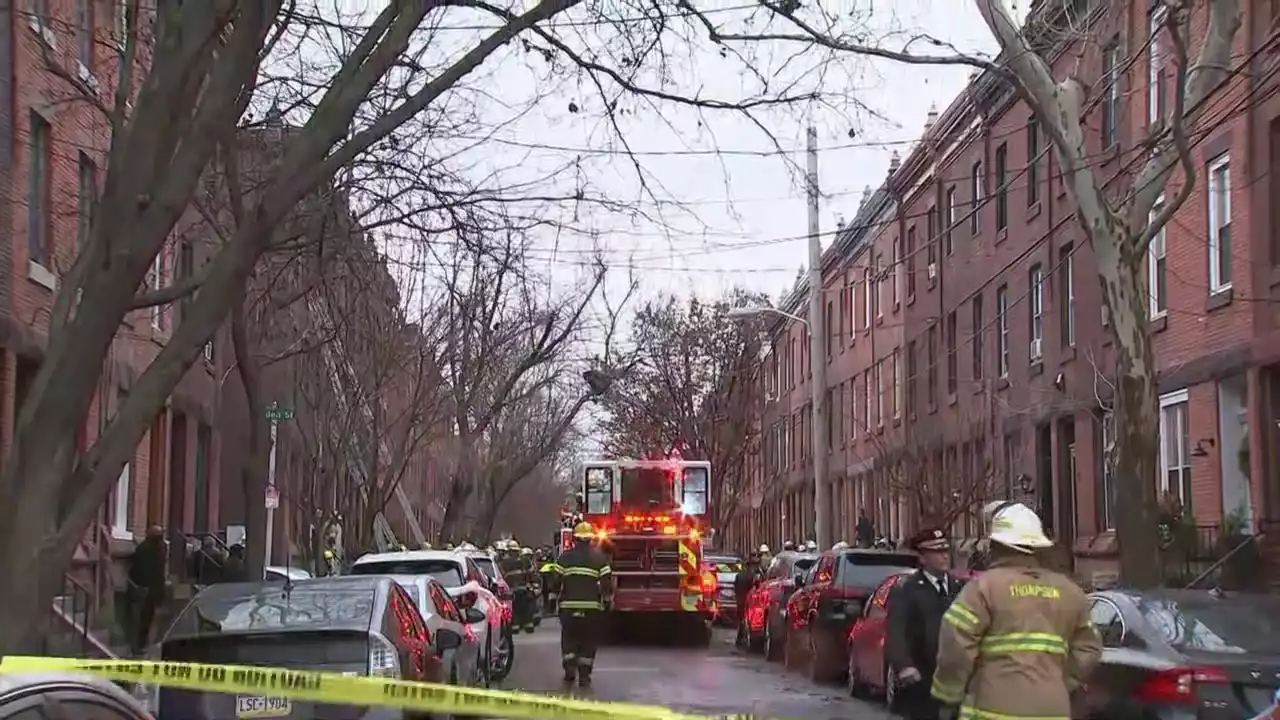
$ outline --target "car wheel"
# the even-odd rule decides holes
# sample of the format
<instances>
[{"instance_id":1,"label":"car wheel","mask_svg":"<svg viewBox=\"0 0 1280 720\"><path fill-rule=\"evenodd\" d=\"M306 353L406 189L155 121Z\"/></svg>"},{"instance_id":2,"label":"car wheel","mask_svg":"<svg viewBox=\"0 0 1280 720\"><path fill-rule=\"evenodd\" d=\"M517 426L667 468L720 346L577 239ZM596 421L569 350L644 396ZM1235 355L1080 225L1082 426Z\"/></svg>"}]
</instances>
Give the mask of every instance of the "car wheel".
<instances>
[{"instance_id":1,"label":"car wheel","mask_svg":"<svg viewBox=\"0 0 1280 720\"><path fill-rule=\"evenodd\" d=\"M886 663L885 669L884 690L884 698L887 709L891 712L896 712L898 708L897 687L897 674L895 669Z\"/></svg>"},{"instance_id":2,"label":"car wheel","mask_svg":"<svg viewBox=\"0 0 1280 720\"><path fill-rule=\"evenodd\" d=\"M773 629L774 623L767 617L764 626L764 644L763 651L766 660L772 662L782 660L783 648L778 645L778 640Z\"/></svg>"},{"instance_id":3,"label":"car wheel","mask_svg":"<svg viewBox=\"0 0 1280 720\"><path fill-rule=\"evenodd\" d=\"M864 698L867 694L867 690L865 685L862 681L858 670L855 656L852 646L848 649L847 672L847 687L850 696L856 698Z\"/></svg>"},{"instance_id":4,"label":"car wheel","mask_svg":"<svg viewBox=\"0 0 1280 720\"><path fill-rule=\"evenodd\" d=\"M499 635L497 648L498 652L496 659L491 658L491 666L490 680L496 682L500 682L508 676L513 666L515 650L512 634L509 628L503 628Z\"/></svg>"},{"instance_id":5,"label":"car wheel","mask_svg":"<svg viewBox=\"0 0 1280 720\"><path fill-rule=\"evenodd\" d=\"M814 631L813 619L812 618L806 632L807 646L808 653L807 662L807 675L810 680L814 682L824 682L826 675L825 669L820 661L819 646L819 641Z\"/></svg>"}]
</instances>

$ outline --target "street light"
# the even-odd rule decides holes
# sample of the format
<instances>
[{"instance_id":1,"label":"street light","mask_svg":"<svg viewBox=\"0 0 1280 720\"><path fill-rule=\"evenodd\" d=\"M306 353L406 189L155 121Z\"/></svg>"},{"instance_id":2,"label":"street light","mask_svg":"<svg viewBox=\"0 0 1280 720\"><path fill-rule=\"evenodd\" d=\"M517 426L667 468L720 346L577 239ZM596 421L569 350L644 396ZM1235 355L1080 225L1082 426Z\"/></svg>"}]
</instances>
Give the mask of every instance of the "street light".
<instances>
[{"instance_id":1,"label":"street light","mask_svg":"<svg viewBox=\"0 0 1280 720\"><path fill-rule=\"evenodd\" d=\"M803 324L809 332L810 339L811 381L811 412L814 482L815 536L819 547L832 547L830 486L827 482L828 458L826 423L828 409L826 405L826 363L827 351L825 334L814 329L822 322L814 308L820 308L820 303L810 303L810 317L806 318L769 306L734 307L726 312L727 319L746 320L760 317L767 314L777 315Z\"/></svg>"}]
</instances>

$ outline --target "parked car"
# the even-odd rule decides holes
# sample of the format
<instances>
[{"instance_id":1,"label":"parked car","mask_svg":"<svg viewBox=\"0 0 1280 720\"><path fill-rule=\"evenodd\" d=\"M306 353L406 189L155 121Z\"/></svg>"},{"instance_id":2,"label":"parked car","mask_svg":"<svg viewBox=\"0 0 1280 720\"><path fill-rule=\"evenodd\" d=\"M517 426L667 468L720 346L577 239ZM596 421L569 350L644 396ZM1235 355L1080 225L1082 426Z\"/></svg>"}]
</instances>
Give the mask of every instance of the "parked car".
<instances>
[{"instance_id":1,"label":"parked car","mask_svg":"<svg viewBox=\"0 0 1280 720\"><path fill-rule=\"evenodd\" d=\"M477 587L485 591L493 603L492 608L487 600L477 597L477 607L496 628L490 636L488 677L493 680L503 680L510 671L514 657L513 632L511 626L512 617L509 603L504 602L489 590L490 581L471 553L441 550L413 551L369 554L361 557L352 566L351 575L429 576L440 583L452 597L465 597L464 587Z\"/></svg>"},{"instance_id":2,"label":"parked car","mask_svg":"<svg viewBox=\"0 0 1280 720\"><path fill-rule=\"evenodd\" d=\"M485 550L476 549L472 550L460 550L454 551L459 555L469 558L482 572L484 576L484 584L497 596L510 606L513 598L511 589L504 579L498 564L492 554Z\"/></svg>"},{"instance_id":3,"label":"parked car","mask_svg":"<svg viewBox=\"0 0 1280 720\"><path fill-rule=\"evenodd\" d=\"M486 586L477 580L471 580L458 588L449 588L448 592L458 606L464 610L475 608L484 613L489 619L488 636L489 672L491 680L500 681L508 676L513 666L515 653L514 631L510 606L503 602Z\"/></svg>"},{"instance_id":4,"label":"parked car","mask_svg":"<svg viewBox=\"0 0 1280 720\"><path fill-rule=\"evenodd\" d=\"M762 580L748 594L745 610L741 611L743 627L740 636L750 651L757 652L763 651L768 660L778 660L782 659L783 647L780 641L785 638L786 628L785 618L787 602L797 586L797 580L816 564L819 555L812 553L800 553L792 551L783 551L774 556Z\"/></svg>"},{"instance_id":5,"label":"parked car","mask_svg":"<svg viewBox=\"0 0 1280 720\"><path fill-rule=\"evenodd\" d=\"M1091 618L1104 644L1102 661L1075 699L1075 717L1124 720L1224 720L1228 718L1258 720L1280 717L1280 597L1216 591L1155 589L1151 590L1112 590L1091 594Z\"/></svg>"},{"instance_id":6,"label":"parked car","mask_svg":"<svg viewBox=\"0 0 1280 720\"><path fill-rule=\"evenodd\" d=\"M280 582L305 580L312 578L312 574L306 570L296 567L274 566L267 566L264 570L264 579L269 582Z\"/></svg>"},{"instance_id":7,"label":"parked car","mask_svg":"<svg viewBox=\"0 0 1280 720\"><path fill-rule=\"evenodd\" d=\"M717 621L732 626L737 624L738 611L734 587L736 576L744 569L740 558L730 555L706 555L704 561L708 567L709 571L716 573L718 586L717 599L718 612Z\"/></svg>"},{"instance_id":8,"label":"parked car","mask_svg":"<svg viewBox=\"0 0 1280 720\"><path fill-rule=\"evenodd\" d=\"M202 589L183 609L146 658L151 660L284 667L442 683L457 682L453 659L466 642L460 632L448 627L429 629L408 593L389 577L346 576L297 581L286 586L268 582L215 584ZM163 688L144 693L155 716L200 720L221 720L234 717L313 719L418 720L418 715L396 709L343 706L293 701L287 698L218 694Z\"/></svg>"},{"instance_id":9,"label":"parked car","mask_svg":"<svg viewBox=\"0 0 1280 720\"><path fill-rule=\"evenodd\" d=\"M857 697L883 697L892 710L895 706L894 672L885 663L886 624L892 589L913 571L903 568L883 580L864 604L860 615L849 628L846 646L846 677L850 694ZM972 571L960 570L951 573L960 579L965 581L978 574Z\"/></svg>"},{"instance_id":10,"label":"parked car","mask_svg":"<svg viewBox=\"0 0 1280 720\"><path fill-rule=\"evenodd\" d=\"M784 665L789 668L804 668L811 680L821 681L842 679L847 667L847 638L851 627L862 615L866 602L885 580L918 567L919 559L915 553L864 549L845 549L824 552L810 571L799 580L799 586L787 602L787 630L784 648Z\"/></svg>"},{"instance_id":11,"label":"parked car","mask_svg":"<svg viewBox=\"0 0 1280 720\"><path fill-rule=\"evenodd\" d=\"M455 684L488 687L490 683L491 634L484 613L475 607L461 608L438 581L427 575L397 575L392 577L413 599L429 631L435 632L444 627L460 634L464 640L463 645L454 652L452 670L456 675Z\"/></svg>"}]
</instances>

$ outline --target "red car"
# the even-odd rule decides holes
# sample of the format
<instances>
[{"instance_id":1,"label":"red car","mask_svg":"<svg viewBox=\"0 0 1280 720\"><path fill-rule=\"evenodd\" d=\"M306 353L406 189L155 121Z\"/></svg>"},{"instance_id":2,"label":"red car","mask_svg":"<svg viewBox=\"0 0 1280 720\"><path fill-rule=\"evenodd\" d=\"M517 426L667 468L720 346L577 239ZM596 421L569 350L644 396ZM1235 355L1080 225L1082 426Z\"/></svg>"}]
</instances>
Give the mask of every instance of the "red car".
<instances>
[{"instance_id":1,"label":"red car","mask_svg":"<svg viewBox=\"0 0 1280 720\"><path fill-rule=\"evenodd\" d=\"M847 665L847 640L851 627L864 615L864 606L886 579L913 570L920 562L915 553L860 549L843 549L822 553L814 566L800 582L800 586L788 600L785 614L787 625L784 659L785 667L801 669L814 681L835 681L843 678Z\"/></svg>"},{"instance_id":2,"label":"red car","mask_svg":"<svg viewBox=\"0 0 1280 720\"><path fill-rule=\"evenodd\" d=\"M768 660L780 660L784 651L782 641L786 634L786 604L805 574L817 563L817 555L784 550L774 557L761 580L748 593L744 608L740 611L738 644L753 652L763 652Z\"/></svg>"},{"instance_id":3,"label":"red car","mask_svg":"<svg viewBox=\"0 0 1280 720\"><path fill-rule=\"evenodd\" d=\"M895 684L884 659L887 613L891 590L911 572L903 571L885 579L875 591L860 617L849 630L847 645L847 678L850 695L884 697L891 710L894 706ZM974 576L968 571L953 571L953 575L966 580Z\"/></svg>"}]
</instances>

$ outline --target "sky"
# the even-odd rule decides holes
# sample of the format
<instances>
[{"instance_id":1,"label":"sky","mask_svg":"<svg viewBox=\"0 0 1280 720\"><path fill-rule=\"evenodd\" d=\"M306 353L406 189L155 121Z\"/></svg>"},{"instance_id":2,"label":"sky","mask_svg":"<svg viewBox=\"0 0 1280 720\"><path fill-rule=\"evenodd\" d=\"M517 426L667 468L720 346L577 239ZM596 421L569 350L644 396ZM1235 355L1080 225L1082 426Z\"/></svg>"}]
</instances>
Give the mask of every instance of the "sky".
<instances>
[{"instance_id":1,"label":"sky","mask_svg":"<svg viewBox=\"0 0 1280 720\"><path fill-rule=\"evenodd\" d=\"M853 219L865 190L882 184L894 151L905 156L922 133L930 107L944 111L970 78L971 67L906 65L848 55L833 57L777 43L732 44L722 53L693 22L676 18L663 37L663 53L650 53L637 69L637 83L681 96L730 100L783 92L820 93L823 102L803 101L755 114L753 121L732 110L701 110L597 88L591 76L561 58L550 58L518 41L491 58L400 134L400 141L444 162L456 176L511 196L585 195L584 202L516 202L516 212L555 222L559 227L530 232L528 258L551 303L582 286L599 256L608 267L607 293L615 301L637 282L636 304L669 293L712 297L736 286L778 298L789 292L807 259L807 213L803 176L806 125L817 127L819 148L820 222L825 247L841 218ZM967 53L993 53L995 45L972 3L965 0L800 0L799 16L816 20L815 1L839 18L840 27L899 50L908 37L925 33ZM650 4L633 0L592 0L553 23L559 38L603 65L630 71L644 28L603 25L589 11L602 6L633 17ZM444 67L490 32L495 24L489 17L454 8L430 17L438 25L418 60L427 67ZM381 234L389 253L409 260L399 275L409 305L417 287L431 287L432 262L418 234L403 228ZM747 0L693 0L725 32L790 30L776 21L765 26L757 3ZM606 322L598 304L582 354L588 357ZM348 12L374 13L384 4L375 0L342 0ZM534 0L508 0L514 12L534 6ZM921 42L912 50L944 52Z\"/></svg>"}]
</instances>

